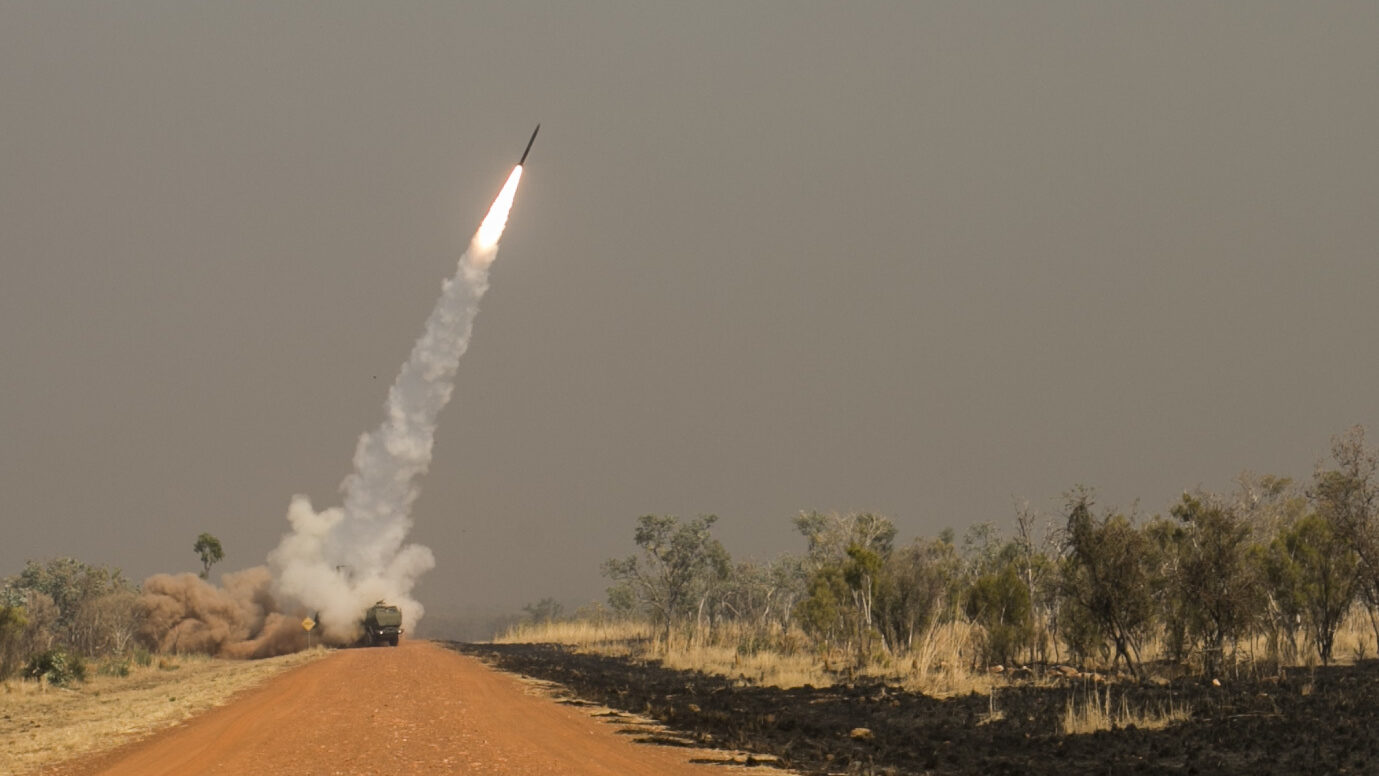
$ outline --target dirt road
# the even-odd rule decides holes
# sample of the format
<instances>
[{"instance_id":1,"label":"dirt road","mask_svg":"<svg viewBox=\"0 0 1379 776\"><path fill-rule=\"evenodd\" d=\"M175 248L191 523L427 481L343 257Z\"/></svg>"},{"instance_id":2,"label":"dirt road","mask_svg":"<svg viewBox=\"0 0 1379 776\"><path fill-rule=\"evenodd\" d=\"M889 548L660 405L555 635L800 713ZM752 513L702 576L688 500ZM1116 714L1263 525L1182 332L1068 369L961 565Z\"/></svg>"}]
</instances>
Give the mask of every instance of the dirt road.
<instances>
[{"instance_id":1,"label":"dirt road","mask_svg":"<svg viewBox=\"0 0 1379 776\"><path fill-rule=\"evenodd\" d=\"M354 774L457 774L611 776L723 776L739 768L690 763L694 760L727 761L725 754L636 743L623 725L611 724L577 707L563 705L539 694L517 678L491 670L478 661L427 642L404 642L401 647L346 650L290 671L220 707L152 737L105 754L68 763L45 772L63 776L157 776L161 774L312 774L348 776Z\"/></svg>"}]
</instances>

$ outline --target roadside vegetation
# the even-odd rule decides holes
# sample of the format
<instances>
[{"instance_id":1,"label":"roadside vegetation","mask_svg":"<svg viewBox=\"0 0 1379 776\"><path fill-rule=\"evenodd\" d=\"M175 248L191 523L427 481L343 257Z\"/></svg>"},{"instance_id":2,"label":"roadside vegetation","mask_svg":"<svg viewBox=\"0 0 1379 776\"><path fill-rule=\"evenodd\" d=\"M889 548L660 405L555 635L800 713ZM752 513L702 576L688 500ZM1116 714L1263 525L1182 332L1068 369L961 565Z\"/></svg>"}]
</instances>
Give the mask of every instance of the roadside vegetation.
<instances>
[{"instance_id":1,"label":"roadside vegetation","mask_svg":"<svg viewBox=\"0 0 1379 776\"><path fill-rule=\"evenodd\" d=\"M126 664L123 660L103 660L88 666L86 681L63 686L46 681L11 679L0 684L0 774L23 774L86 754L107 750L222 704L232 696L292 667L328 654L319 647L302 652L258 661L226 660L197 655L156 656L138 649Z\"/></svg>"},{"instance_id":2,"label":"roadside vegetation","mask_svg":"<svg viewBox=\"0 0 1379 776\"><path fill-rule=\"evenodd\" d=\"M66 687L85 681L93 674L127 676L133 664L148 665L149 650L157 644L140 642L140 629L145 613L138 588L119 569L93 565L73 558L61 557L41 561L29 560L19 573L0 579L0 680L25 679ZM203 564L202 576L208 575L211 565L225 556L218 538L203 532L192 547Z\"/></svg>"},{"instance_id":3,"label":"roadside vegetation","mask_svg":"<svg viewBox=\"0 0 1379 776\"><path fill-rule=\"evenodd\" d=\"M286 669L327 654L322 647L266 660L251 661L216 659L200 655L156 654L152 644L142 642L140 629L144 616L138 588L119 571L70 558L56 558L43 561L29 561L20 572L0 580L0 773L25 773L83 754L108 749L222 703L232 695ZM224 554L217 539L209 534L201 534L194 547L206 571Z\"/></svg>"},{"instance_id":4,"label":"roadside vegetation","mask_svg":"<svg viewBox=\"0 0 1379 776\"><path fill-rule=\"evenodd\" d=\"M1335 438L1328 458L1307 481L1243 474L1232 492L1186 491L1164 514L1148 515L1101 506L1093 489L1078 487L1066 492L1061 510L1049 516L1019 504L1009 525L979 523L959 538L951 531L900 543L894 523L883 515L802 513L793 520L804 550L767 561L734 559L712 533L716 517L641 516L632 532L636 553L604 562L608 599L567 615L551 598L527 607L527 619L496 638L501 642L554 642L603 653L660 659L669 668L694 668L756 683L784 686L823 685L870 675L938 696L984 691L1010 676L1159 680L1187 675L1220 681L1277 676L1281 667L1353 661L1375 656L1379 625L1379 459L1359 426ZM1176 718L1182 711L1118 709L1109 690L1070 703L1066 727L1080 730L1129 718L1142 728Z\"/></svg>"}]
</instances>

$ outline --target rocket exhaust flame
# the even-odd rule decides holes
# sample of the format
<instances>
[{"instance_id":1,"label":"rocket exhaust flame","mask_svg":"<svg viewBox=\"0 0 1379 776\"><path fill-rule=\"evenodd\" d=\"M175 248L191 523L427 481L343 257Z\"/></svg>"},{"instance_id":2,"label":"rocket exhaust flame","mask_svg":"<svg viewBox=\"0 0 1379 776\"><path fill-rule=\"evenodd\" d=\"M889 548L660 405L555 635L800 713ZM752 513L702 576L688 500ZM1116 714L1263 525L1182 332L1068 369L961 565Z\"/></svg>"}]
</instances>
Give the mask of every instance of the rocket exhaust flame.
<instances>
[{"instance_id":1,"label":"rocket exhaust flame","mask_svg":"<svg viewBox=\"0 0 1379 776\"><path fill-rule=\"evenodd\" d=\"M519 164L513 170L480 226L466 255L472 254L471 262L478 260L483 253L490 253L486 260L491 263L498 242L504 232L509 212L512 206L516 191L524 168Z\"/></svg>"},{"instance_id":2,"label":"rocket exhaust flame","mask_svg":"<svg viewBox=\"0 0 1379 776\"><path fill-rule=\"evenodd\" d=\"M272 655L306 645L298 622L303 613L314 613L324 639L343 644L356 639L359 618L368 606L381 598L402 608L404 629L411 630L423 614L423 607L410 594L419 576L436 564L430 549L405 542L413 523L409 512L419 492L419 480L429 467L438 415L450 399L459 360L467 348L479 303L488 286L488 270L496 254L522 173L520 164L513 170L460 260L455 275L443 283L441 295L388 394L383 423L360 438L353 458L354 470L342 483L343 504L317 512L304 494L293 497L287 515L292 528L268 556L268 567L226 576L224 591L192 578L154 577L140 605L156 624L141 639L163 649L211 652L229 656ZM277 613L295 612L296 620Z\"/></svg>"}]
</instances>

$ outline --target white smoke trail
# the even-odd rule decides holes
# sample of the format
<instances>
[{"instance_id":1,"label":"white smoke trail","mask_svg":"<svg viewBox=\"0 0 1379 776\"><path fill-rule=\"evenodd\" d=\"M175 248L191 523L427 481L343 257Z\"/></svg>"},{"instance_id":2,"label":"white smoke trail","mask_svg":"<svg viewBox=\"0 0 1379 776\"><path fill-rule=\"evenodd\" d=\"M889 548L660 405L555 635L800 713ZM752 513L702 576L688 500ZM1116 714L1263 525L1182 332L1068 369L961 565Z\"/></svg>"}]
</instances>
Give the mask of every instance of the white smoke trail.
<instances>
[{"instance_id":1,"label":"white smoke trail","mask_svg":"<svg viewBox=\"0 0 1379 776\"><path fill-rule=\"evenodd\" d=\"M435 565L434 555L425 546L404 543L413 522L409 512L419 492L418 480L429 468L438 414L450 399L459 360L467 348L479 302L488 287L488 270L496 254L523 168L515 167L459 262L457 273L444 283L442 294L426 323L425 329L388 393L383 424L359 439L354 458L354 471L343 481L343 505L316 512L306 496L294 496L287 515L292 528L268 558L278 595L319 613L319 621L327 637L340 641L351 639L364 608L382 598L402 608L405 628L410 630L424 611L410 593L419 576Z\"/></svg>"}]
</instances>

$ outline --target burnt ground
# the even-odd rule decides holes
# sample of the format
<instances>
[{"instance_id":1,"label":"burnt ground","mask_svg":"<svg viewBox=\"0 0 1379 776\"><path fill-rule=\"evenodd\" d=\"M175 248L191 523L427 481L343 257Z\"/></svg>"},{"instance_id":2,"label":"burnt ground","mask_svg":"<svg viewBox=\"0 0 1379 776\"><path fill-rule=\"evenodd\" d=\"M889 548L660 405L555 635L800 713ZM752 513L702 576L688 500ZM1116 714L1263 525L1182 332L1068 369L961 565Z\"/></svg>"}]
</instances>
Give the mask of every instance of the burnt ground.
<instances>
[{"instance_id":1,"label":"burnt ground","mask_svg":"<svg viewBox=\"0 0 1379 776\"><path fill-rule=\"evenodd\" d=\"M1116 683L1111 688L1112 706L1120 706L1122 695L1132 710L1186 705L1192 720L1158 731L1130 728L1073 736L1061 735L1059 726L1070 696L1085 697L1092 685L1081 678L1046 687L1018 681L997 689L994 699L976 695L940 700L880 683L859 682L831 687L782 690L705 674L665 669L656 662L580 654L556 645L450 644L452 648L508 671L564 685L577 698L658 720L696 744L773 756L781 765L806 773L910 774L1379 774L1379 660L1350 666L1287 670L1281 677L1233 682L1217 687L1195 680L1180 680L1163 686ZM1001 719L984 722L994 707Z\"/></svg>"}]
</instances>

